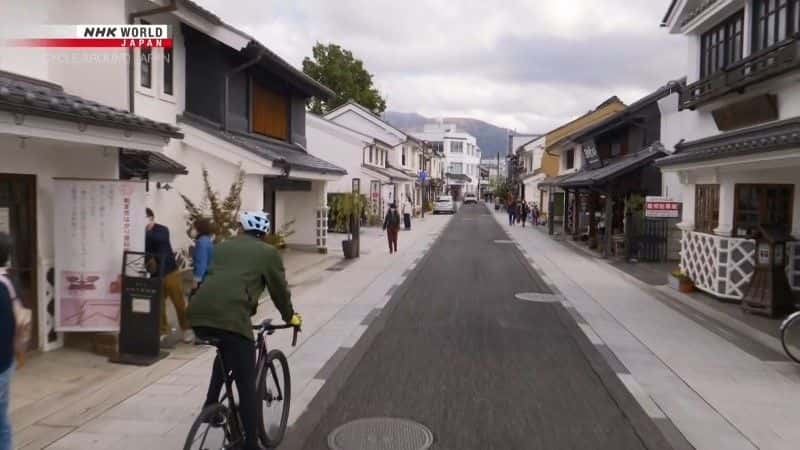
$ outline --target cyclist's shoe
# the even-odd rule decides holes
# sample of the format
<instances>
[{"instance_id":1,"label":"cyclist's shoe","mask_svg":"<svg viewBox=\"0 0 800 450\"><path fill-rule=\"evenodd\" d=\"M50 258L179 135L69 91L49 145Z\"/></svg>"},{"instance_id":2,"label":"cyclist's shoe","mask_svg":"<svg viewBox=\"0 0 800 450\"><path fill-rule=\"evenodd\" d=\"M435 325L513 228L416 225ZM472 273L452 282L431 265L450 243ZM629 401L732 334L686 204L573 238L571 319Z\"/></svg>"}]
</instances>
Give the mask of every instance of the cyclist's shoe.
<instances>
[{"instance_id":1,"label":"cyclist's shoe","mask_svg":"<svg viewBox=\"0 0 800 450\"><path fill-rule=\"evenodd\" d=\"M226 424L226 417L222 414L221 413L212 417L206 418L207 419L203 422L208 424L215 428L219 428Z\"/></svg>"},{"instance_id":2,"label":"cyclist's shoe","mask_svg":"<svg viewBox=\"0 0 800 450\"><path fill-rule=\"evenodd\" d=\"M288 323L290 325L296 327L301 327L303 322L302 318L299 314L295 313L292 317Z\"/></svg>"}]
</instances>

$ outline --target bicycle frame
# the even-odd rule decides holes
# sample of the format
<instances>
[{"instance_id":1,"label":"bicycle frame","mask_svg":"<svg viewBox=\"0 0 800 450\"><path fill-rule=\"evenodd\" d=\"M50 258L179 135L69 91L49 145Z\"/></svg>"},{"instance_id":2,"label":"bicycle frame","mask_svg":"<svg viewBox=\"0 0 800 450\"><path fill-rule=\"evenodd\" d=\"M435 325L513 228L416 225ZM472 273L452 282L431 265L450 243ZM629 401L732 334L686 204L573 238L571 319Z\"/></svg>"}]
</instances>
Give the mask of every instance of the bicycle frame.
<instances>
[{"instance_id":1,"label":"bicycle frame","mask_svg":"<svg viewBox=\"0 0 800 450\"><path fill-rule=\"evenodd\" d=\"M222 374L225 388L224 397L220 403L227 402L227 405L231 412L231 416L235 422L236 431L240 438L244 436L244 431L236 402L233 393L233 379L228 370L224 365L221 350L217 347L217 355L215 359L215 364L219 364ZM233 436L227 436L228 440L233 443Z\"/></svg>"},{"instance_id":2,"label":"bicycle frame","mask_svg":"<svg viewBox=\"0 0 800 450\"><path fill-rule=\"evenodd\" d=\"M267 357L268 349L266 342L266 336L271 335L277 330L284 329L293 328L294 332L293 337L292 346L296 345L299 328L288 324L275 326L271 324L271 319L266 319L261 324L252 327L259 332L256 341L256 350L257 352L256 367L260 367L263 360ZM271 376L278 390L276 398L278 400L283 400L283 393L278 380L277 375L274 370L270 370Z\"/></svg>"}]
</instances>

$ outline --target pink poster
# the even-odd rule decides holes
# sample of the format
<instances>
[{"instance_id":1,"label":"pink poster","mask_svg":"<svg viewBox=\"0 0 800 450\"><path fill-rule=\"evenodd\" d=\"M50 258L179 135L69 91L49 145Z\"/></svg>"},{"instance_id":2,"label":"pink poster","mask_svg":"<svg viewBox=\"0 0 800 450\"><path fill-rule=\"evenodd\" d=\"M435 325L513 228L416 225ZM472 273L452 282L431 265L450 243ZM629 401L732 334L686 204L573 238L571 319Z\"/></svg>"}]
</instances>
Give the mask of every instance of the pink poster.
<instances>
[{"instance_id":1,"label":"pink poster","mask_svg":"<svg viewBox=\"0 0 800 450\"><path fill-rule=\"evenodd\" d=\"M122 259L124 250L144 251L145 207L145 190L142 182L56 179L54 222L56 285L56 330L61 331L117 331L119 327Z\"/></svg>"}]
</instances>

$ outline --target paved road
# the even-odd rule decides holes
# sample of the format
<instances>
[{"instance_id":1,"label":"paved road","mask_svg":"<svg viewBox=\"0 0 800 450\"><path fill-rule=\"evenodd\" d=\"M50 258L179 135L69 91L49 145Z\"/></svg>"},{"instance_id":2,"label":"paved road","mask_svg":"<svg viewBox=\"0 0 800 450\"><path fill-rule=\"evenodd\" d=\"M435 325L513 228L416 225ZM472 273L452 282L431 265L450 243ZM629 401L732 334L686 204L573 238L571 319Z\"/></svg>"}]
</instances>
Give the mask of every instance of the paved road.
<instances>
[{"instance_id":1,"label":"paved road","mask_svg":"<svg viewBox=\"0 0 800 450\"><path fill-rule=\"evenodd\" d=\"M498 242L509 238L483 205L463 207L428 253L329 380L290 433L287 448L326 450L328 434L340 425L356 419L383 416L406 418L425 424L434 433L434 449L667 449L666 441L560 304L543 304L516 300L514 294L522 292L549 293L547 285L531 270L514 244Z\"/></svg>"}]
</instances>

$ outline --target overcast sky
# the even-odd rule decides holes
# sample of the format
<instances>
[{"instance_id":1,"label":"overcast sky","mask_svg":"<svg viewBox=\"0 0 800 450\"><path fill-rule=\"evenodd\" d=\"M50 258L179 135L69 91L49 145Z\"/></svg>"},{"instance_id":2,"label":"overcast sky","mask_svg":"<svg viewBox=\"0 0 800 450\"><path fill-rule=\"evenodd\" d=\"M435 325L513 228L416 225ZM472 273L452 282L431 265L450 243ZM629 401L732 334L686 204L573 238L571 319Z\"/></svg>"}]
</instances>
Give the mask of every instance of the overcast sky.
<instances>
[{"instance_id":1,"label":"overcast sky","mask_svg":"<svg viewBox=\"0 0 800 450\"><path fill-rule=\"evenodd\" d=\"M478 118L522 132L544 132L583 113L614 94L626 102L633 101L673 79L684 75L686 54L684 40L658 27L669 0L464 0L196 0L229 23L248 32L298 68L316 41L341 44L363 60L392 111L417 112L431 117L461 116Z\"/></svg>"}]
</instances>

